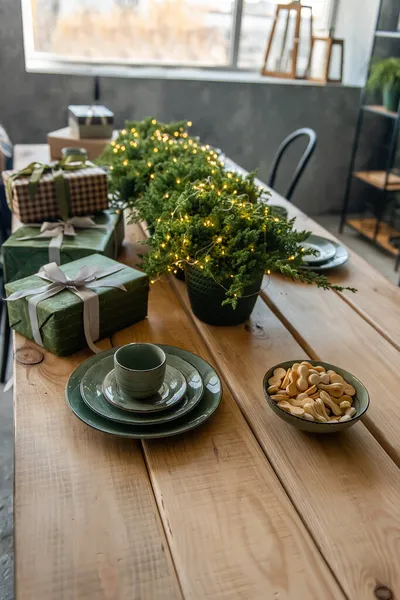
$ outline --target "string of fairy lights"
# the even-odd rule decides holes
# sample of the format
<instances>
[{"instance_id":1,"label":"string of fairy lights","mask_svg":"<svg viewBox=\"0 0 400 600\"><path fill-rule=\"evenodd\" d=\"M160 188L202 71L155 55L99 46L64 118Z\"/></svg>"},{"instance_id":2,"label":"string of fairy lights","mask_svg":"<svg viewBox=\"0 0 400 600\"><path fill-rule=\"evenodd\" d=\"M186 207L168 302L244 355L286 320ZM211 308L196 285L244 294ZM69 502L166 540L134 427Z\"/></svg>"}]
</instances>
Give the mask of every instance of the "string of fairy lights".
<instances>
[{"instance_id":1,"label":"string of fairy lights","mask_svg":"<svg viewBox=\"0 0 400 600\"><path fill-rule=\"evenodd\" d=\"M242 294L251 277L239 270L235 273L232 264L265 266L264 271L269 275L274 267L304 281L315 281L324 287L328 285L326 278L308 272L299 273L295 270L301 263L304 250L300 244L307 238L307 233L294 231L292 222L274 215L262 197L265 191L256 185L253 177L245 177L235 172L226 170L224 162L213 148L189 136L187 129L192 126L191 120L172 128L152 118L124 128L105 154L109 159L108 167L111 177L131 174L148 182L144 194L150 197L151 186L158 184L157 191L163 200L159 213L152 224L152 232L149 239L150 250L145 258L145 266L153 284L161 272L176 273L187 264L198 268L218 282L234 300ZM271 238L275 239L274 254L268 255L267 248ZM231 286L224 288L222 280L232 280ZM197 179L200 164L203 176Z\"/></svg>"}]
</instances>

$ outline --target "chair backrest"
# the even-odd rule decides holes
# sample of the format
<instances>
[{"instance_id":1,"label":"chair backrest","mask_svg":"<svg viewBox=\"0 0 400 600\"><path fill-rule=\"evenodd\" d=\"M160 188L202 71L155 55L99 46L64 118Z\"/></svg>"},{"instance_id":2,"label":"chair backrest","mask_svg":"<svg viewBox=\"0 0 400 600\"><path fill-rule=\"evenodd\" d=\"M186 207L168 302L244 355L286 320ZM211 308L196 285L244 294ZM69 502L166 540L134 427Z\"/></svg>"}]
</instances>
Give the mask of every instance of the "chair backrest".
<instances>
[{"instance_id":1,"label":"chair backrest","mask_svg":"<svg viewBox=\"0 0 400 600\"><path fill-rule=\"evenodd\" d=\"M287 200L290 200L296 186L315 149L317 142L317 135L315 131L309 128L301 128L290 134L280 145L273 161L269 177L268 185L274 189L275 180L280 162L286 149L298 138L304 136L308 137L309 141L307 147L302 156L294 172L293 177L287 190L284 196Z\"/></svg>"}]
</instances>

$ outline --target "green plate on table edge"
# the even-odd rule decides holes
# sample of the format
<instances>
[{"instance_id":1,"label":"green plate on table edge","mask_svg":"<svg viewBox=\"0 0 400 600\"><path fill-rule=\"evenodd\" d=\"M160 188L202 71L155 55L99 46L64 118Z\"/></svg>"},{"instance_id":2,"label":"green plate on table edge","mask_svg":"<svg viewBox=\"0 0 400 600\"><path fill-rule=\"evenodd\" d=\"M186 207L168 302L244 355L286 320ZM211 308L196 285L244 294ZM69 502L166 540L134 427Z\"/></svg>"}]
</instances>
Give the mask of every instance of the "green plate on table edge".
<instances>
[{"instance_id":1,"label":"green plate on table edge","mask_svg":"<svg viewBox=\"0 0 400 600\"><path fill-rule=\"evenodd\" d=\"M333 245L336 249L336 253L334 257L325 263L317 264L305 264L300 266L300 269L311 270L317 272L321 271L335 268L341 266L347 262L349 258L349 254L346 248L342 245L332 240L329 240Z\"/></svg>"},{"instance_id":2,"label":"green plate on table edge","mask_svg":"<svg viewBox=\"0 0 400 600\"><path fill-rule=\"evenodd\" d=\"M204 393L202 398L195 408L188 414L176 420L158 425L139 426L135 425L126 425L108 420L98 415L88 408L81 396L80 387L81 380L87 370L100 360L115 353L117 348L104 351L91 357L75 369L68 380L66 388L66 396L67 404L78 418L93 428L109 434L127 438L142 439L151 439L167 437L186 432L197 427L210 418L218 407L221 400L222 392L221 382L216 372L205 360L190 352L173 346L158 344L165 352L178 356L190 363L199 371L203 379L204 387Z\"/></svg>"}]
</instances>

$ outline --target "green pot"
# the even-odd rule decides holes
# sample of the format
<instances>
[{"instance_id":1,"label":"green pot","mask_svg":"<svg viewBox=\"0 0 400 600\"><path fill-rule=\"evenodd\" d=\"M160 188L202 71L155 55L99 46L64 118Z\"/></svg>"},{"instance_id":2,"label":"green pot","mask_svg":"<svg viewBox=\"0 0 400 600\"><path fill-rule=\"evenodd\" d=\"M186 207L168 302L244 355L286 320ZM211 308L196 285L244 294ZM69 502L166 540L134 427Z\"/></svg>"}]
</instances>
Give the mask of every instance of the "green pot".
<instances>
[{"instance_id":1,"label":"green pot","mask_svg":"<svg viewBox=\"0 0 400 600\"><path fill-rule=\"evenodd\" d=\"M263 272L254 277L254 283L246 288L244 293L244 297L238 299L237 307L234 309L229 305L221 306L226 297L224 288L219 285L210 277L203 274L201 270L193 266L186 265L185 276L190 303L194 315L202 321L212 325L228 326L241 324L249 318L255 305L260 290L263 277Z\"/></svg>"},{"instance_id":2,"label":"green pot","mask_svg":"<svg viewBox=\"0 0 400 600\"><path fill-rule=\"evenodd\" d=\"M399 105L400 97L400 87L397 83L396 85L388 85L383 88L383 103L385 108L389 111L395 112L397 113Z\"/></svg>"}]
</instances>

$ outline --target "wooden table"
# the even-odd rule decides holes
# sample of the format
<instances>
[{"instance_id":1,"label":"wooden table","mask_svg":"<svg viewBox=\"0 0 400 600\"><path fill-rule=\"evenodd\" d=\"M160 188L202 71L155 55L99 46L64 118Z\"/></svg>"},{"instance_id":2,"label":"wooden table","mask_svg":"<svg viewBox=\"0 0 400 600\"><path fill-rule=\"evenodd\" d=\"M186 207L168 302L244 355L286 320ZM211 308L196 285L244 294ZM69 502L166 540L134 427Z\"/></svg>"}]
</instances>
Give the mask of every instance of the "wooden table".
<instances>
[{"instance_id":1,"label":"wooden table","mask_svg":"<svg viewBox=\"0 0 400 600\"><path fill-rule=\"evenodd\" d=\"M359 288L358 294L327 292L274 277L266 285L248 325L227 328L211 327L195 319L189 309L185 285L175 280L156 283L150 293L149 318L101 342L104 348L134 341L157 342L181 346L200 355L213 364L223 378L223 402L214 417L201 428L180 437L144 442L117 439L88 428L68 410L64 397L65 384L72 370L91 354L87 350L63 359L43 351L44 361L31 367L15 362L15 576L17 600L170 600L181 599L306 600L400 598L400 408L399 404L400 330L400 290L371 268L363 259L352 253L348 265L332 274L332 280ZM313 437L293 429L274 415L263 398L262 377L269 366L284 359L319 358L348 369L366 383L371 395L371 409L362 421L341 435ZM333 237L274 192L273 202L284 205L297 220L297 225ZM121 260L133 265L141 229L129 226ZM21 167L34 157L47 159L47 147L16 147L16 167ZM15 336L15 350L39 348L19 335Z\"/></svg>"}]
</instances>

